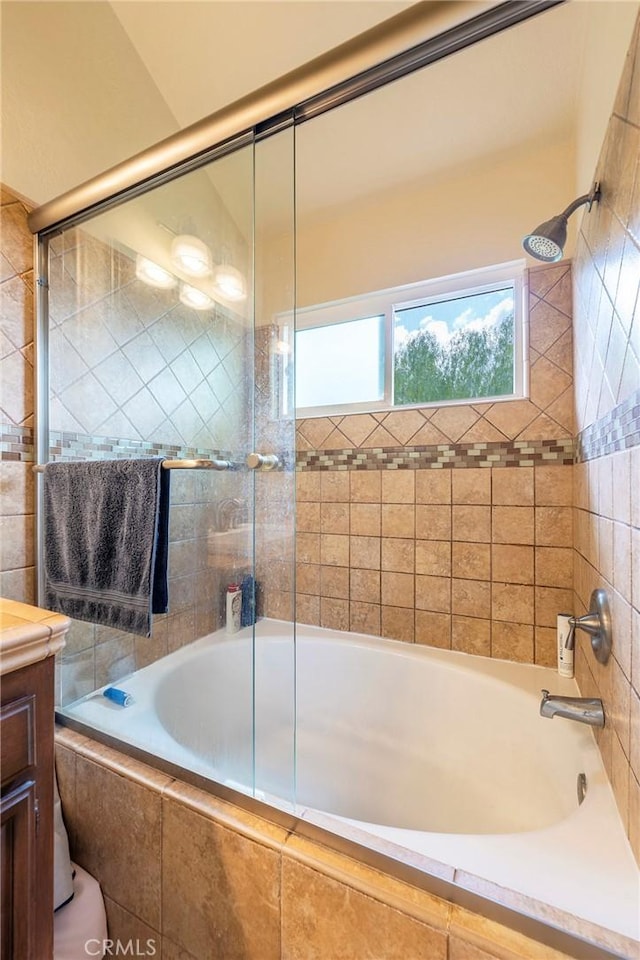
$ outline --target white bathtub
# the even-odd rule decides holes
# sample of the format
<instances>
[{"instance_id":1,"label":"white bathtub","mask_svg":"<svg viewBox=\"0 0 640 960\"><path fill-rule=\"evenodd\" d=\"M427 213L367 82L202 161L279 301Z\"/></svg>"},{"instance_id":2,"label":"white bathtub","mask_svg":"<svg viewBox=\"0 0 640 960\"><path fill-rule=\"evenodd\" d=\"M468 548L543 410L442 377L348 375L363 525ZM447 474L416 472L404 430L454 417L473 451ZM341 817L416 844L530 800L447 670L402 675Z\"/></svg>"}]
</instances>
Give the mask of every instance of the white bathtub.
<instances>
[{"instance_id":1,"label":"white bathtub","mask_svg":"<svg viewBox=\"0 0 640 960\"><path fill-rule=\"evenodd\" d=\"M591 730L572 721L539 717L540 689L577 696L576 684L547 669L298 625L294 650L290 624L260 621L254 645L249 628L229 639L221 632L199 640L116 684L133 695L135 703L123 709L96 693L66 708L64 713L149 752L292 812L322 827L437 873L439 864L455 868L455 883L480 892L501 887L630 938L639 939L639 876ZM586 799L578 804L577 781L581 773L587 780ZM294 739L293 691L298 705ZM252 741L254 690L256 733Z\"/></svg>"}]
</instances>

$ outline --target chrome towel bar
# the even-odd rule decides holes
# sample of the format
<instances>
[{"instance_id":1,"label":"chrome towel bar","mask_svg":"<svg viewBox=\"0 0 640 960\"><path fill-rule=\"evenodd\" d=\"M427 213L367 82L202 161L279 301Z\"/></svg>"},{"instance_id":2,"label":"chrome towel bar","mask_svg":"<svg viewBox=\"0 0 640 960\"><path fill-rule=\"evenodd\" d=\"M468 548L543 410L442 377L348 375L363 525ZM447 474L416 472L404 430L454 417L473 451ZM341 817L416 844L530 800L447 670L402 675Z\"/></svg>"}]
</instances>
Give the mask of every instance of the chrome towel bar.
<instances>
[{"instance_id":1,"label":"chrome towel bar","mask_svg":"<svg viewBox=\"0 0 640 960\"><path fill-rule=\"evenodd\" d=\"M231 469L234 465L232 461L215 459L167 459L162 462L163 469L200 469L223 470ZM45 464L38 464L33 466L33 471L39 473L44 472Z\"/></svg>"}]
</instances>

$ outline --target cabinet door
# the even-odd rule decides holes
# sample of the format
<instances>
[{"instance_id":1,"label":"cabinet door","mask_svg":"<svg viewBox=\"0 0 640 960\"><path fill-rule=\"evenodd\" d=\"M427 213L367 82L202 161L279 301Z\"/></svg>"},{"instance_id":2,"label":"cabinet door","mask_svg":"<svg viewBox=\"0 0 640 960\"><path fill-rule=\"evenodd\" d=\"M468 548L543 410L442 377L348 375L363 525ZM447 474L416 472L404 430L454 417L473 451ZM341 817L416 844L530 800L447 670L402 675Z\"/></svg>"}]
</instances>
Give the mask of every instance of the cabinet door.
<instances>
[{"instance_id":1,"label":"cabinet door","mask_svg":"<svg viewBox=\"0 0 640 960\"><path fill-rule=\"evenodd\" d=\"M34 780L29 780L20 784L2 798L0 805L1 817L0 861L1 867L0 956L5 960L23 960L32 956L31 938L35 929L35 898L34 881L36 876L35 849L36 818L37 812Z\"/></svg>"}]
</instances>

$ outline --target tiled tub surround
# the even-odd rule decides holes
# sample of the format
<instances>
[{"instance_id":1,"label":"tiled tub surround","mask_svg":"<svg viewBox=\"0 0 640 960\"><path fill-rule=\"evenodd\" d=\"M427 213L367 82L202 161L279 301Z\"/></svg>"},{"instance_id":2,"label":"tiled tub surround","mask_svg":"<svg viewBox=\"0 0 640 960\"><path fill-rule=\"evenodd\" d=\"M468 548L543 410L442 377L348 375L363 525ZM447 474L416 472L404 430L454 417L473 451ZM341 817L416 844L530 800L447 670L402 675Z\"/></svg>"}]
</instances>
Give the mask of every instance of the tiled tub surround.
<instances>
[{"instance_id":1,"label":"tiled tub surround","mask_svg":"<svg viewBox=\"0 0 640 960\"><path fill-rule=\"evenodd\" d=\"M578 437L574 487L575 569L575 610L585 611L592 588L604 586L610 596L613 618L613 651L608 664L603 668L591 655L586 635L578 645L577 676L583 695L602 697L611 722L597 734L601 752L636 859L640 861L640 305L640 17L629 51L595 175L602 184L602 201L582 220L574 263L575 388Z\"/></svg>"},{"instance_id":2,"label":"tiled tub surround","mask_svg":"<svg viewBox=\"0 0 640 960\"><path fill-rule=\"evenodd\" d=\"M152 939L165 960L325 960L329 957L349 960L383 956L386 960L557 960L633 956L614 933L602 947L554 948L504 925L496 913L491 920L477 912L477 903L461 890L458 904L445 899L455 872L441 864L435 894L419 888L410 869L401 880L388 875L379 862L371 865L329 848L299 820L279 825L262 818L263 809L251 812L158 771L68 729L58 729L57 770L73 859L99 879L106 900L110 937ZM523 896L499 892L513 910L528 912L530 905ZM575 931L587 938L594 930L573 920ZM549 909L546 918L553 926L561 917ZM480 895L496 895L489 885L479 886ZM122 871L122 850L127 849L127 869Z\"/></svg>"}]
</instances>

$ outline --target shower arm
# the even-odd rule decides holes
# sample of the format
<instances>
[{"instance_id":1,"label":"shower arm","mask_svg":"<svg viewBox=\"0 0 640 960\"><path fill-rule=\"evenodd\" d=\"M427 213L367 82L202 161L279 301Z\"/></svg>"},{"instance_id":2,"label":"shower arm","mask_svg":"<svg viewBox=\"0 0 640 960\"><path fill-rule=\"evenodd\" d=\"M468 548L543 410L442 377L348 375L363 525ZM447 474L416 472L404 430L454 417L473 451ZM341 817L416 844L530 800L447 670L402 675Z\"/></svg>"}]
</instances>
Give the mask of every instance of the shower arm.
<instances>
[{"instance_id":1,"label":"shower arm","mask_svg":"<svg viewBox=\"0 0 640 960\"><path fill-rule=\"evenodd\" d=\"M573 201L559 216L561 218L567 220L579 207L588 203L589 204L588 211L590 212L593 203L599 201L601 194L600 184L595 182L590 192Z\"/></svg>"}]
</instances>

